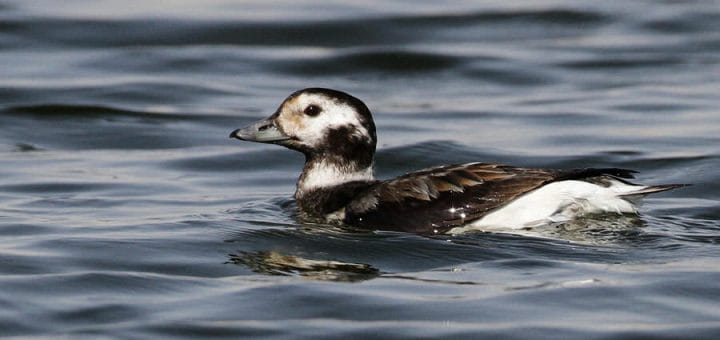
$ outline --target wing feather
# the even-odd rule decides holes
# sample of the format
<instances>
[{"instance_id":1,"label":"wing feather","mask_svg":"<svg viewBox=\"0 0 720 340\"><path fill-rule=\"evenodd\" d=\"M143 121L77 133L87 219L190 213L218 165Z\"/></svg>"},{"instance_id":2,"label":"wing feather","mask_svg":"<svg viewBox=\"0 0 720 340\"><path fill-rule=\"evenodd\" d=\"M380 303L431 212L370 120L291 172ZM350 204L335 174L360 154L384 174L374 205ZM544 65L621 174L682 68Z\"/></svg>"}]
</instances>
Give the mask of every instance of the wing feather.
<instances>
[{"instance_id":1,"label":"wing feather","mask_svg":"<svg viewBox=\"0 0 720 340\"><path fill-rule=\"evenodd\" d=\"M563 170L523 168L491 163L469 163L442 166L409 173L391 180L377 182L361 192L345 207L345 223L363 228L402 231L420 233L440 233L476 220L522 195L553 181L570 180L580 180L595 181L608 176L620 180L632 178L633 170L610 168L595 168Z\"/></svg>"},{"instance_id":2,"label":"wing feather","mask_svg":"<svg viewBox=\"0 0 720 340\"><path fill-rule=\"evenodd\" d=\"M380 182L367 190L346 207L346 222L357 226L377 229L411 231L421 233L441 232L479 218L501 205L556 178L559 174L556 170L530 169L487 163L471 163L450 165L426 169L401 176L391 180Z\"/></svg>"}]
</instances>

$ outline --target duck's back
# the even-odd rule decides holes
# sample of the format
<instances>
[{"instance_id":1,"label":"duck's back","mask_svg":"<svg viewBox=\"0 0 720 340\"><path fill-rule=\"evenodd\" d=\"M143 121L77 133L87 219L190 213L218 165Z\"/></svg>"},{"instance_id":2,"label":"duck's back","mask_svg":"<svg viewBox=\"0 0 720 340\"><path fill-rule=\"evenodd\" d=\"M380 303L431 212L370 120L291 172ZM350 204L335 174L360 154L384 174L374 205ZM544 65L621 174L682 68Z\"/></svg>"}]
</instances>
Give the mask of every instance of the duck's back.
<instances>
[{"instance_id":1,"label":"duck's back","mask_svg":"<svg viewBox=\"0 0 720 340\"><path fill-rule=\"evenodd\" d=\"M442 166L411 173L391 180L379 182L360 193L345 208L344 223L362 228L402 231L426 234L446 232L454 228L476 223L508 206L522 197L530 197L529 193L533 192L552 183L562 182L564 187L580 186L584 190L582 195L587 195L585 184L599 189L612 187L611 180L626 186L625 192L612 197L625 202L623 196L635 191L651 187L638 186L620 179L631 178L633 171L613 168L603 169L578 169L566 171L521 168L495 164L479 163ZM522 227L523 221L517 220L517 225L510 216L495 214L495 218L504 218L503 223ZM556 203L551 202L554 198L539 197L549 206ZM557 196L558 206L569 197ZM521 211L523 207L515 206L511 208ZM569 196L574 195L570 189Z\"/></svg>"}]
</instances>

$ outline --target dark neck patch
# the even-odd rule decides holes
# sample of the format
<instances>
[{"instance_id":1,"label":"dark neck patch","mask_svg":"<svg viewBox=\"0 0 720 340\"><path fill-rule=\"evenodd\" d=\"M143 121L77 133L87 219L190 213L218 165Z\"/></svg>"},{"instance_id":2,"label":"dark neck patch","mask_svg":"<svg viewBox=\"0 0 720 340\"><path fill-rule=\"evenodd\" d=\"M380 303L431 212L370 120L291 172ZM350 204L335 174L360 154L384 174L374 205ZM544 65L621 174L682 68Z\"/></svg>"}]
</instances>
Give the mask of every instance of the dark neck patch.
<instances>
[{"instance_id":1,"label":"dark neck patch","mask_svg":"<svg viewBox=\"0 0 720 340\"><path fill-rule=\"evenodd\" d=\"M322 221L325 215L332 213L344 207L359 194L376 183L378 181L354 181L327 188L318 188L310 191L296 198L297 203L301 213L305 215L304 218L316 219Z\"/></svg>"}]
</instances>

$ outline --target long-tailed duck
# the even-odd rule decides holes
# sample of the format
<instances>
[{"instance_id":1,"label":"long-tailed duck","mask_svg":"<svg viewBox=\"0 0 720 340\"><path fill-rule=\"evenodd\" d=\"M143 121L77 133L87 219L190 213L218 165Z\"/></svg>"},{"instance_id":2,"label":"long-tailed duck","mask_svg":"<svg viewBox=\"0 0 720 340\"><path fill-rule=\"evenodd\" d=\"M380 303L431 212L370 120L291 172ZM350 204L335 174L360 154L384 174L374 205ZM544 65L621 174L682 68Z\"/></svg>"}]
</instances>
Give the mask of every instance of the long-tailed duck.
<instances>
[{"instance_id":1,"label":"long-tailed duck","mask_svg":"<svg viewBox=\"0 0 720 340\"><path fill-rule=\"evenodd\" d=\"M564 170L523 168L491 163L474 163L446 165L417 171L389 180L375 180L373 174L373 160L376 147L376 130L370 111L362 101L344 92L321 88L307 88L291 94L270 117L232 132L230 136L241 140L277 144L304 153L306 160L294 194L302 219L325 223L339 223L365 229L403 231L424 234L455 232L471 229L490 230L494 228L519 229L570 219L587 213L637 213L633 200L647 194L668 190L681 186L676 184L649 186L634 184L627 181L636 171L616 168L592 168Z\"/></svg>"}]
</instances>

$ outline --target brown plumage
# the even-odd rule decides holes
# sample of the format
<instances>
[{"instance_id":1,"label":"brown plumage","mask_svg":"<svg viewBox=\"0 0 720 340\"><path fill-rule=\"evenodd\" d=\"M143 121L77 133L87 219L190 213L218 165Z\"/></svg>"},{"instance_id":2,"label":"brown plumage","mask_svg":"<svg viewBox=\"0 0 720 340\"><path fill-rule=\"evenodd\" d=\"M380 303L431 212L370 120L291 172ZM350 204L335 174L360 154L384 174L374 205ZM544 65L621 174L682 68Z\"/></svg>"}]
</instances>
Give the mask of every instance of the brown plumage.
<instances>
[{"instance_id":1,"label":"brown plumage","mask_svg":"<svg viewBox=\"0 0 720 340\"><path fill-rule=\"evenodd\" d=\"M454 228L479 219L495 209L506 204L521 195L527 193L553 181L573 179L586 179L592 177L632 178L632 171L623 169L580 169L565 171L514 167L505 165L485 163L472 163L441 166L411 173L386 181L376 183L359 193L345 207L345 222L351 225L366 228L370 227L387 230L410 231L417 233L442 233Z\"/></svg>"}]
</instances>

